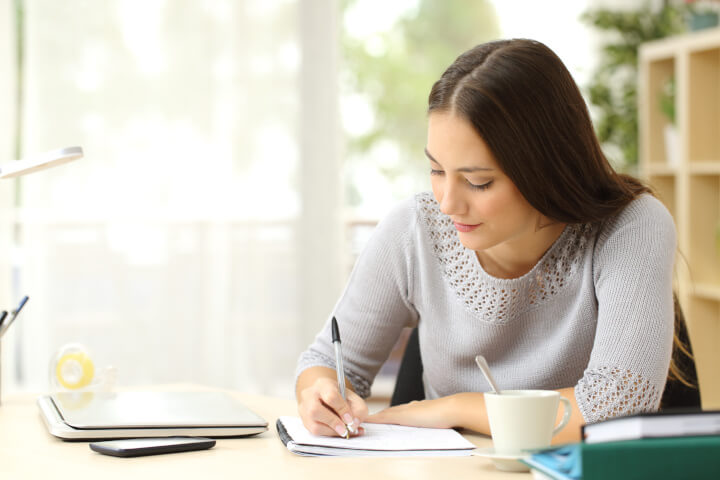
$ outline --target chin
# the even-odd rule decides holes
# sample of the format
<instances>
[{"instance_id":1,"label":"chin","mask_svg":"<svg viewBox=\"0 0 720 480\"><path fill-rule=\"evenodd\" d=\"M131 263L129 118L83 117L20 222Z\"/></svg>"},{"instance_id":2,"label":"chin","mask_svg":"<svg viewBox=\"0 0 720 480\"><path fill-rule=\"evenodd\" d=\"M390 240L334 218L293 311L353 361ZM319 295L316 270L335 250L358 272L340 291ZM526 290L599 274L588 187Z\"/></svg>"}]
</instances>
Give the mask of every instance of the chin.
<instances>
[{"instance_id":1,"label":"chin","mask_svg":"<svg viewBox=\"0 0 720 480\"><path fill-rule=\"evenodd\" d=\"M492 247L498 243L496 242L488 241L487 239L477 238L477 235L472 235L476 232L466 233L462 233L458 232L458 236L461 244L466 248L475 251L482 251Z\"/></svg>"}]
</instances>

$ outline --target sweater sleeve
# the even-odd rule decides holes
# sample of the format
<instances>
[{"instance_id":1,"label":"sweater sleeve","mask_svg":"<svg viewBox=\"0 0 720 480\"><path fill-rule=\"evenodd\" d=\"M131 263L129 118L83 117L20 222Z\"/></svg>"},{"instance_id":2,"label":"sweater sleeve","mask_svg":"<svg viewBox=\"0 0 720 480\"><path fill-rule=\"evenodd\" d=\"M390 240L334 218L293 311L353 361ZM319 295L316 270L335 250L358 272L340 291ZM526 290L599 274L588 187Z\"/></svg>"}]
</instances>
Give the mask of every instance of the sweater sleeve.
<instances>
[{"instance_id":1,"label":"sweater sleeve","mask_svg":"<svg viewBox=\"0 0 720 480\"><path fill-rule=\"evenodd\" d=\"M417 313L408 298L411 288L414 251L410 239L415 229L415 200L411 199L401 204L379 223L358 259L344 291L332 314L307 350L301 354L296 371L296 378L306 369L315 366L324 366L335 368L334 350L331 342L330 319L333 315L337 319L342 341L344 370L355 391L364 398L370 395L370 387L378 371L388 356L404 327L417 325Z\"/></svg>"},{"instance_id":2,"label":"sweater sleeve","mask_svg":"<svg viewBox=\"0 0 720 480\"><path fill-rule=\"evenodd\" d=\"M618 416L658 410L667 375L672 350L673 320L672 278L676 245L676 234L671 216L660 202L652 196L644 195L632 203L613 220L604 225L598 237L593 260L593 276L598 306L597 328L589 363L582 377L575 388L575 396L585 421L591 423Z\"/></svg>"}]
</instances>

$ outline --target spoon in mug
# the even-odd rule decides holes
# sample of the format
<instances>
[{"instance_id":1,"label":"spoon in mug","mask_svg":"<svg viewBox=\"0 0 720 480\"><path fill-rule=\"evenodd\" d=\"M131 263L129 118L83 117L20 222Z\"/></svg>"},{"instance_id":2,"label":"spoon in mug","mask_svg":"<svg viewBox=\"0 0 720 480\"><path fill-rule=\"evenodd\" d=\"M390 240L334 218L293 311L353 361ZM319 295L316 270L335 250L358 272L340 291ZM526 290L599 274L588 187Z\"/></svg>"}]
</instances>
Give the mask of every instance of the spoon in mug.
<instances>
[{"instance_id":1,"label":"spoon in mug","mask_svg":"<svg viewBox=\"0 0 720 480\"><path fill-rule=\"evenodd\" d=\"M485 358L481 355L477 355L475 358L475 362L481 370L493 390L493 393L497 394L501 394L501 392L492 376L487 362Z\"/></svg>"}]
</instances>

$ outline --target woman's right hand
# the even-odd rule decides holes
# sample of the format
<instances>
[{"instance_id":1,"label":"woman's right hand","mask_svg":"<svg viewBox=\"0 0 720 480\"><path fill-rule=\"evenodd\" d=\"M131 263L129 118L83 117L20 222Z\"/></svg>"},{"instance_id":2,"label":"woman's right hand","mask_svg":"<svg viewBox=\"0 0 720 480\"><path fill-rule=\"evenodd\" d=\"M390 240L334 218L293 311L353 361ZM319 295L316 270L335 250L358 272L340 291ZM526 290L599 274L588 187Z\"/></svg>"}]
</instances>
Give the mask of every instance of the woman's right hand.
<instances>
[{"instance_id":1,"label":"woman's right hand","mask_svg":"<svg viewBox=\"0 0 720 480\"><path fill-rule=\"evenodd\" d=\"M310 385L303 387L298 384L298 411L305 427L314 435L335 436L345 436L347 429L351 435L360 435L365 431L360 425L368 417L368 408L363 399L350 389L346 389L346 401L341 397L336 378L328 378L326 371L323 375L318 375L312 382L303 382ZM313 374L307 371L301 374L301 381L304 374ZM327 369L333 374L335 370Z\"/></svg>"}]
</instances>

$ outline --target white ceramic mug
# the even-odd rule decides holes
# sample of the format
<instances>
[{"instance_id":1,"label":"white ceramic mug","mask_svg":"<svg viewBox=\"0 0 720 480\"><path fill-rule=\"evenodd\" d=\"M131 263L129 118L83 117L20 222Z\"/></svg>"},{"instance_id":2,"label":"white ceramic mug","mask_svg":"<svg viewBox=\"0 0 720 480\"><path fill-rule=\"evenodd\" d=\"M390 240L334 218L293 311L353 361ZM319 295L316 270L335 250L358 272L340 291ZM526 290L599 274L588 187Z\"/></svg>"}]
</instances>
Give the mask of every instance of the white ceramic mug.
<instances>
[{"instance_id":1,"label":"white ceramic mug","mask_svg":"<svg viewBox=\"0 0 720 480\"><path fill-rule=\"evenodd\" d=\"M568 399L561 396L557 391L547 390L503 390L501 394L487 392L484 396L495 452L500 454L517 455L521 454L523 450L543 448L550 445L552 437L565 427L569 423L571 412L571 405ZM559 424L554 426L560 401L564 407L563 417Z\"/></svg>"}]
</instances>

